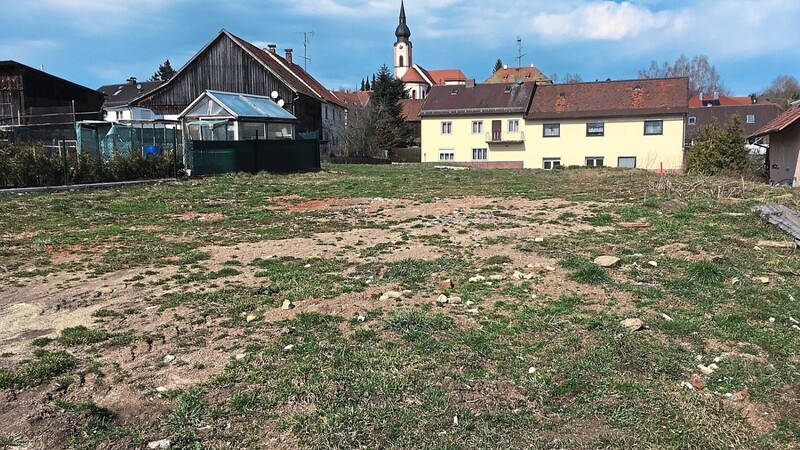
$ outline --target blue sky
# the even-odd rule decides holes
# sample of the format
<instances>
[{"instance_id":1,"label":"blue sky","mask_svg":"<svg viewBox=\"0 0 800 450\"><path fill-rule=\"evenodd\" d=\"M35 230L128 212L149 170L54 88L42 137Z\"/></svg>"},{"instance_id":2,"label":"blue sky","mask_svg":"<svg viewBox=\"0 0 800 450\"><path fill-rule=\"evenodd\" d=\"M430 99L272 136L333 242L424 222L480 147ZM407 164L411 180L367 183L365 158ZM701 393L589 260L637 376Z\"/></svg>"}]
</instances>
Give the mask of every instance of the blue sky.
<instances>
[{"instance_id":1,"label":"blue sky","mask_svg":"<svg viewBox=\"0 0 800 450\"><path fill-rule=\"evenodd\" d=\"M744 95L763 89L778 75L787 74L800 78L800 2L793 0L643 0L623 2L600 0L406 0L406 7L416 63L428 69L459 68L479 82L488 77L497 58L515 66L517 36L522 39L525 65L534 64L546 74L579 73L585 81L636 78L639 69L648 67L651 61L673 61L680 55L706 54L733 93ZM378 70L381 64L390 65L400 0L0 0L0 60L12 59L93 88L122 81L133 75L146 80L166 58L178 69L223 28L258 45L277 44L280 51L290 46L299 57L303 51L303 31L314 31L309 48L309 72L331 89L358 87L361 78Z\"/></svg>"}]
</instances>

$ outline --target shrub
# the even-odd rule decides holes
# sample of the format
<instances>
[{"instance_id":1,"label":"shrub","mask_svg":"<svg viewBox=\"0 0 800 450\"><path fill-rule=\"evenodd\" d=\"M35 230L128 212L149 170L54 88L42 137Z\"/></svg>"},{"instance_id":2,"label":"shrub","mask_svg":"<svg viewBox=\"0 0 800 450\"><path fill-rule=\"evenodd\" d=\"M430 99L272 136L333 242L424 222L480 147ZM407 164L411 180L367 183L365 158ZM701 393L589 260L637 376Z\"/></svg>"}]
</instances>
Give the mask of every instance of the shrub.
<instances>
[{"instance_id":1,"label":"shrub","mask_svg":"<svg viewBox=\"0 0 800 450\"><path fill-rule=\"evenodd\" d=\"M727 172L742 174L753 171L753 164L749 158L749 153L745 145L745 138L740 119L738 115L734 115L724 130L715 121L703 127L695 138L694 143L687 153L686 164L688 172L711 175Z\"/></svg>"}]
</instances>

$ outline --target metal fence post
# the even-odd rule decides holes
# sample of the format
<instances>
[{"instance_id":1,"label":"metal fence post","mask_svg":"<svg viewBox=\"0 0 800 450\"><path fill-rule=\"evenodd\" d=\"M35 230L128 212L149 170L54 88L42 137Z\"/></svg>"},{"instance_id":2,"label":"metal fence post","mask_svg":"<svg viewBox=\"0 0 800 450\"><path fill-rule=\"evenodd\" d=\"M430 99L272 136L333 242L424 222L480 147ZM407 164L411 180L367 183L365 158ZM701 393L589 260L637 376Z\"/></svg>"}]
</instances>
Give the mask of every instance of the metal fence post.
<instances>
[{"instance_id":1,"label":"metal fence post","mask_svg":"<svg viewBox=\"0 0 800 450\"><path fill-rule=\"evenodd\" d=\"M68 172L67 155L67 151L65 142L63 139L59 141L59 149L62 156L63 167L64 175L64 184L65 186L69 185Z\"/></svg>"},{"instance_id":2,"label":"metal fence post","mask_svg":"<svg viewBox=\"0 0 800 450\"><path fill-rule=\"evenodd\" d=\"M177 139L177 134L173 129L173 177L177 179L177 148L178 144Z\"/></svg>"}]
</instances>

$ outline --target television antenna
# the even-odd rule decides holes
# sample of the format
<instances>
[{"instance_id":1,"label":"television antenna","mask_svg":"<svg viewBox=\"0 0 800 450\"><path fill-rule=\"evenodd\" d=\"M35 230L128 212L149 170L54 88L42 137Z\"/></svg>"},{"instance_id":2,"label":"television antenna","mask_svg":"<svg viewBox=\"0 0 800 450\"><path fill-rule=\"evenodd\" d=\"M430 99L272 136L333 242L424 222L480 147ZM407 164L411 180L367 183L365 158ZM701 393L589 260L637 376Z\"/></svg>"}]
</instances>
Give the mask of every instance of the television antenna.
<instances>
[{"instance_id":1,"label":"television antenna","mask_svg":"<svg viewBox=\"0 0 800 450\"><path fill-rule=\"evenodd\" d=\"M303 41L304 53L302 57L304 61L304 69L307 73L307 66L311 59L308 55L308 47L310 43L310 37L314 37L314 31L304 31L299 33L303 35Z\"/></svg>"},{"instance_id":2,"label":"television antenna","mask_svg":"<svg viewBox=\"0 0 800 450\"><path fill-rule=\"evenodd\" d=\"M526 55L522 53L523 51L522 39L519 35L516 40L517 46L517 67L522 67L522 60Z\"/></svg>"}]
</instances>

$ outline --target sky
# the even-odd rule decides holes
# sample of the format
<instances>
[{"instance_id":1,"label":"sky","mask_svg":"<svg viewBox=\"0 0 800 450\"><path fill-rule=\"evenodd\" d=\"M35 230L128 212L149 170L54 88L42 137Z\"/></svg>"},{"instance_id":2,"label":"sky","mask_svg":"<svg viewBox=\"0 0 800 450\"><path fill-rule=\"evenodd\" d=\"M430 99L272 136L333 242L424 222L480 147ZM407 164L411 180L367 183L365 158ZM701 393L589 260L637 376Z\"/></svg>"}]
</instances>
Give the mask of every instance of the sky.
<instances>
[{"instance_id":1,"label":"sky","mask_svg":"<svg viewBox=\"0 0 800 450\"><path fill-rule=\"evenodd\" d=\"M733 94L745 95L762 90L779 75L800 76L800 1L784 0L407 0L405 4L413 47L413 62L427 69L458 68L479 83L489 76L498 57L509 66L517 66L517 38L522 42L522 65L534 64L547 75L577 73L586 81L635 78L654 61L673 61L680 56L707 55ZM363 77L378 71L382 63L390 66L401 0L0 0L0 60L14 60L92 88L121 82L132 76L145 81L167 58L177 70L223 29L262 47L274 42L280 50L294 48L295 61L302 64L304 33L308 32L308 71L329 89L358 88Z\"/></svg>"}]
</instances>

